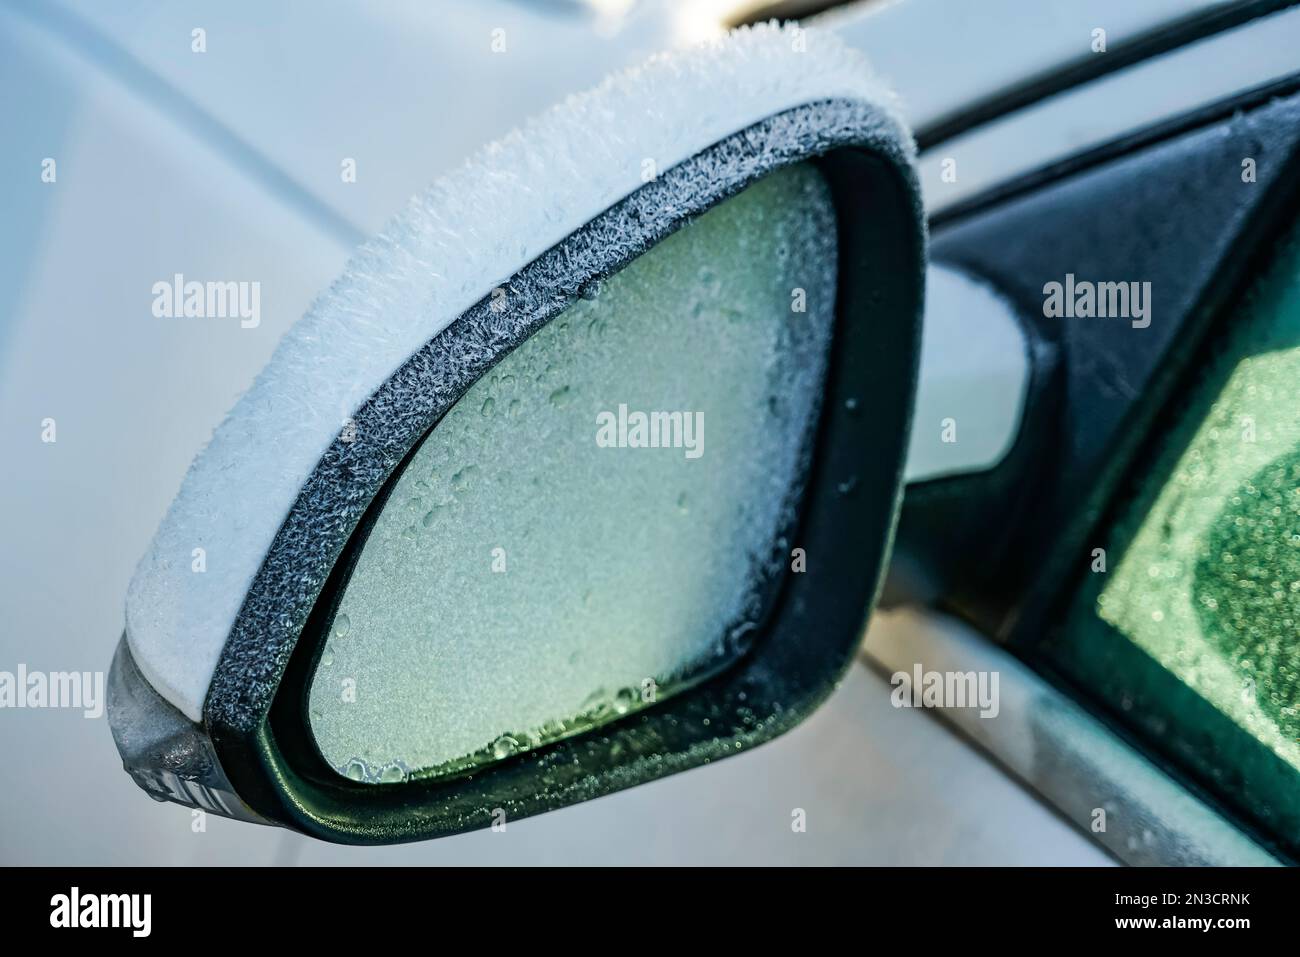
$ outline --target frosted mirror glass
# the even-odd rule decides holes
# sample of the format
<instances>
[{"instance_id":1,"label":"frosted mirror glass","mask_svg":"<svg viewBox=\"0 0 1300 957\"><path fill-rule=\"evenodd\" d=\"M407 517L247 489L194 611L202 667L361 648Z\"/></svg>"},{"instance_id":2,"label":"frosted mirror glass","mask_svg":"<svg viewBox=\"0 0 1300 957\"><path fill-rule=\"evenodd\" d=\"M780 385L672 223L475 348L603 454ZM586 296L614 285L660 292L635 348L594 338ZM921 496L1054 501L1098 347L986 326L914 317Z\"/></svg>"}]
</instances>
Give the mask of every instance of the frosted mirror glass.
<instances>
[{"instance_id":1,"label":"frosted mirror glass","mask_svg":"<svg viewBox=\"0 0 1300 957\"><path fill-rule=\"evenodd\" d=\"M775 173L712 209L600 284L493 367L428 434L396 481L345 584L307 693L310 730L326 763L356 781L379 783L464 772L648 708L717 672L746 652L772 590L791 567L791 537L831 343L836 279L836 227L829 188L813 166L799 165Z\"/></svg>"}]
</instances>

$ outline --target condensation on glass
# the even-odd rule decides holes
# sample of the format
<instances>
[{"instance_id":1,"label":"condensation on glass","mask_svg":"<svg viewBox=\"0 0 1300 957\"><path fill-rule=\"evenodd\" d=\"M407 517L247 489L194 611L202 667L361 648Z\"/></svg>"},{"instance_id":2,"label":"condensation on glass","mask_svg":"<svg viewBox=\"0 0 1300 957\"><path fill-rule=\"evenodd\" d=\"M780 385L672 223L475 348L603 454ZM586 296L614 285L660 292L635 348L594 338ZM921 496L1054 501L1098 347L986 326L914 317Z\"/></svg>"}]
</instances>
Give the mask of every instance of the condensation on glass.
<instances>
[{"instance_id":1,"label":"condensation on glass","mask_svg":"<svg viewBox=\"0 0 1300 957\"><path fill-rule=\"evenodd\" d=\"M1154 456L1097 546L1105 546L1106 566L1098 567L1098 552L1058 636L1047 645L1055 664L1101 696L1133 723L1255 812L1266 810L1274 830L1300 834L1300 483L1300 235L1279 245L1275 260L1219 329L1209 360L1196 371L1194 383L1171 407L1175 420L1152 436Z\"/></svg>"},{"instance_id":2,"label":"condensation on glass","mask_svg":"<svg viewBox=\"0 0 1300 957\"><path fill-rule=\"evenodd\" d=\"M789 536L818 409L832 333L836 272L835 219L828 188L816 169L804 164L771 175L687 225L572 305L479 379L422 443L392 488L346 583L309 688L309 724L327 764L356 781L385 783L462 772L591 728L658 702L723 668L745 651L769 590L792 561Z\"/></svg>"}]
</instances>

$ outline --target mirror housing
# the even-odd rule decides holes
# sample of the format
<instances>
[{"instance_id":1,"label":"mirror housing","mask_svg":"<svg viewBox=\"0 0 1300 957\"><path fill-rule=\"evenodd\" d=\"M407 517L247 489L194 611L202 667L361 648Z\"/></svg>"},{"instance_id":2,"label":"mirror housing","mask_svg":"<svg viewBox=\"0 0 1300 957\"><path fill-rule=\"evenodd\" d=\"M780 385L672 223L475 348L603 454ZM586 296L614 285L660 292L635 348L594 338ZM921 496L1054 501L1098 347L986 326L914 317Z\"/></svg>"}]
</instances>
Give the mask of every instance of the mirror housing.
<instances>
[{"instance_id":1,"label":"mirror housing","mask_svg":"<svg viewBox=\"0 0 1300 957\"><path fill-rule=\"evenodd\" d=\"M917 374L926 238L909 136L861 62L829 37L809 34L810 53L800 52L787 29L762 27L740 31L723 44L662 57L547 115L420 197L289 334L267 368L192 468L128 594L127 628L110 676L110 720L128 772L154 796L349 843L389 843L442 836L573 804L747 750L795 726L831 692L852 659L879 589L897 517ZM780 168L813 163L829 185L836 215L839 258L833 340L793 544L806 554L805 570L787 574L751 647L732 667L637 714L461 775L375 785L349 781L323 760L308 729L304 691L358 546L409 455L476 381L589 290L707 211ZM246 567L210 547L210 565L231 560L221 575L189 573L189 547L231 542ZM319 410L331 388L341 404L341 426ZM456 222L485 208L495 210L496 220ZM305 416L286 394L317 407ZM660 170L644 178L647 156Z\"/></svg>"}]
</instances>

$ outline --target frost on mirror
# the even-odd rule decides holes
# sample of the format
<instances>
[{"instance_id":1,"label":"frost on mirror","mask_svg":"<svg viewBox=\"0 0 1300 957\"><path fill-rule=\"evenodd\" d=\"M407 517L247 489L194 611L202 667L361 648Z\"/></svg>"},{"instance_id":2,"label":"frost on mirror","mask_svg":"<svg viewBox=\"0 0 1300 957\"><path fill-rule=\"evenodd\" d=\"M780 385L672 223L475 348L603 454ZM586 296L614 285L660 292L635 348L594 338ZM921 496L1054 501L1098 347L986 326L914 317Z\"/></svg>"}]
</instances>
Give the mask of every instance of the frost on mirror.
<instances>
[{"instance_id":1,"label":"frost on mirror","mask_svg":"<svg viewBox=\"0 0 1300 957\"><path fill-rule=\"evenodd\" d=\"M833 322L836 269L835 218L827 185L810 165L779 171L711 210L602 283L516 349L473 386L419 446L380 512L343 591L309 690L310 728L325 761L353 780L381 783L460 772L593 727L659 701L722 669L745 651L770 590L790 564L790 531L817 415Z\"/></svg>"}]
</instances>

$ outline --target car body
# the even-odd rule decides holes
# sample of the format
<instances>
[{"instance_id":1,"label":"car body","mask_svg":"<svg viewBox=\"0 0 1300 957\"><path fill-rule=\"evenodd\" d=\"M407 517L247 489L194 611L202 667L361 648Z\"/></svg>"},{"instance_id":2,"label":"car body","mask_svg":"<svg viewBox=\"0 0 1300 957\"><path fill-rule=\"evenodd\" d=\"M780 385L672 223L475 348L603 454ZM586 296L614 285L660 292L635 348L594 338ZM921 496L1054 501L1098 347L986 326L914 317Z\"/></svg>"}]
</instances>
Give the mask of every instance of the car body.
<instances>
[{"instance_id":1,"label":"car body","mask_svg":"<svg viewBox=\"0 0 1300 957\"><path fill-rule=\"evenodd\" d=\"M288 327L341 270L350 252L428 181L546 105L648 55L768 11L739 4L457 4L450 8L340 4L324 16L303 7L232 4L198 13L152 1L103 5L63 3L0 6L0 40L7 137L6 209L0 402L11 463L3 479L18 509L4 547L5 658L37 668L103 671L120 628L125 585L189 463ZM8 788L0 855L8 863L325 863L342 862L1259 863L1288 858L1287 839L1247 816L1111 709L997 629L1024 595L1012 588L996 614L950 586L966 573L944 567L922 586L900 569L844 686L807 725L755 753L511 826L507 837L489 831L399 848L343 849L144 801L118 768L106 727L75 714L5 716L5 751L22 771ZM1011 0L956 9L937 0L849 4L814 19L862 50L898 92L921 149L919 165L937 261L975 270L981 237L970 223L1018 200L1033 217L1033 196L1091 171L1284 93L1296 72L1297 11L1275 2L1040 3ZM172 327L159 335L141 291L176 272L261 279L263 294L257 325ZM894 676L914 669L999 673L1002 720L993 727L962 708L896 708ZM931 561L928 513L917 504L899 531L919 566ZM1003 523L1006 495L1005 489L979 499ZM33 438L47 417L59 424L58 443ZM58 160L54 183L33 174L48 157ZM791 833L794 811L807 815L807 831ZM90 817L116 826L89 830Z\"/></svg>"}]
</instances>

